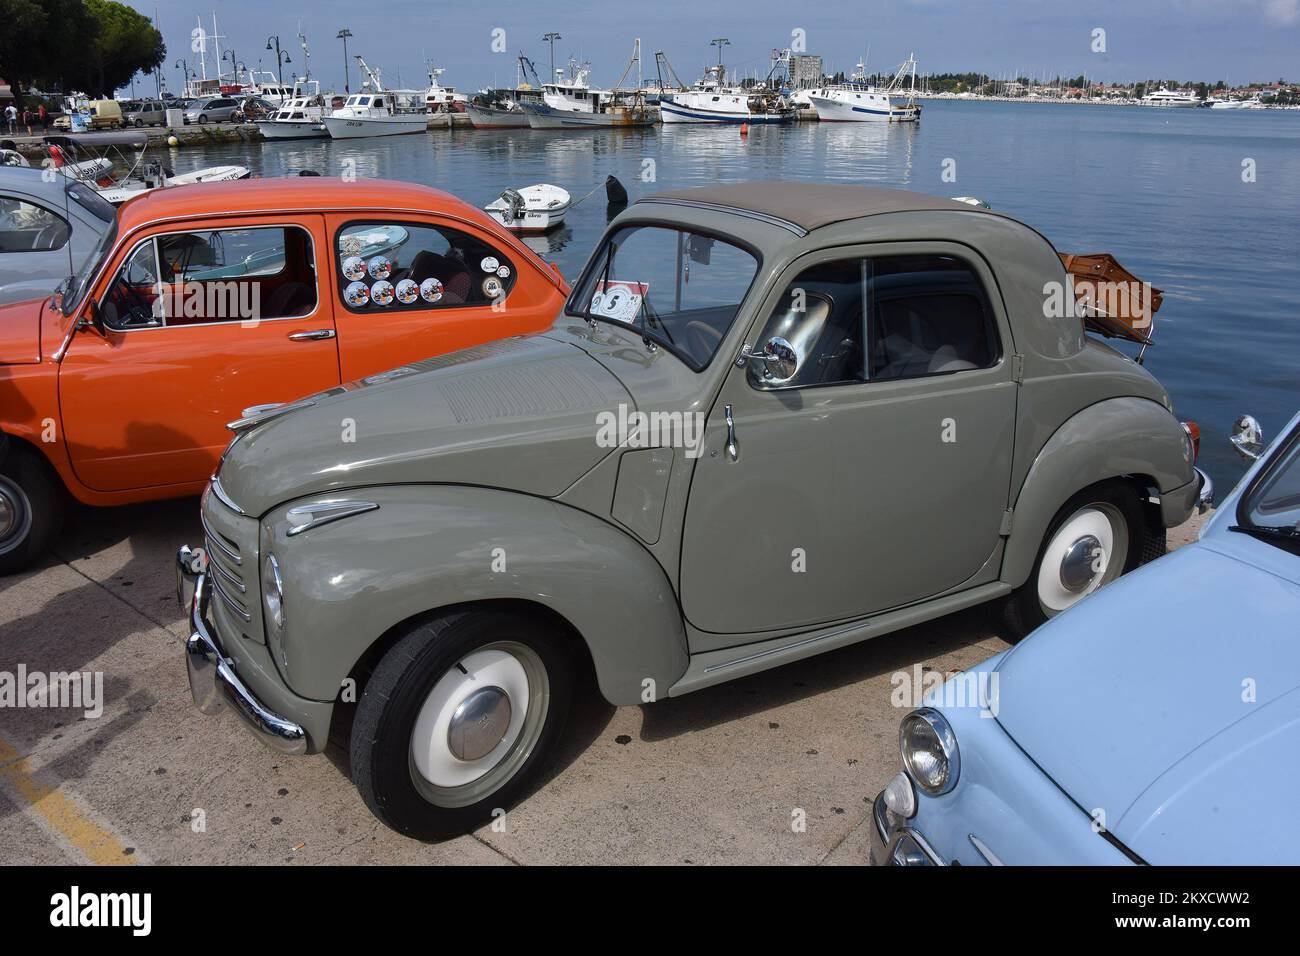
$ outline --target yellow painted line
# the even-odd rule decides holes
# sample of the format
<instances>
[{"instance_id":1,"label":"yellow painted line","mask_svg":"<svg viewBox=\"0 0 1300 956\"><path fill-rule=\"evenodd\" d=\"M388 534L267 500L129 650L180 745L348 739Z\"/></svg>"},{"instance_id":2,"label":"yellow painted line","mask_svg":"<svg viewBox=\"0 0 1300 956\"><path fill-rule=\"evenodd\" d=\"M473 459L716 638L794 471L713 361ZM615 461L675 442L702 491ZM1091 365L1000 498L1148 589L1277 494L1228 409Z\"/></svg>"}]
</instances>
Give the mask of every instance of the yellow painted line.
<instances>
[{"instance_id":1,"label":"yellow painted line","mask_svg":"<svg viewBox=\"0 0 1300 956\"><path fill-rule=\"evenodd\" d=\"M70 797L40 781L31 771L25 758L2 737L0 737L0 779L71 844L93 863L99 865L133 865L134 857L125 854L125 847L110 833L88 818Z\"/></svg>"}]
</instances>

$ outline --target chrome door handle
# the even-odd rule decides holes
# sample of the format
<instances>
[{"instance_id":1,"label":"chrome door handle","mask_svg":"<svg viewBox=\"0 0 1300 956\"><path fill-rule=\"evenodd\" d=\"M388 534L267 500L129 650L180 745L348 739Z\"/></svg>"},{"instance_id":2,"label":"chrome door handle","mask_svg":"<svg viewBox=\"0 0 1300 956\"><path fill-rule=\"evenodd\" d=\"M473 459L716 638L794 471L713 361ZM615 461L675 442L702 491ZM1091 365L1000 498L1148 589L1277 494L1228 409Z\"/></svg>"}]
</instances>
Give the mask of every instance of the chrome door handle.
<instances>
[{"instance_id":1,"label":"chrome door handle","mask_svg":"<svg viewBox=\"0 0 1300 956\"><path fill-rule=\"evenodd\" d=\"M724 405L724 416L727 429L727 451L733 461L738 459L738 450L731 404Z\"/></svg>"},{"instance_id":2,"label":"chrome door handle","mask_svg":"<svg viewBox=\"0 0 1300 956\"><path fill-rule=\"evenodd\" d=\"M331 329L320 329L308 331L297 331L289 334L288 338L293 341L309 341L331 339L335 337L335 330Z\"/></svg>"}]
</instances>

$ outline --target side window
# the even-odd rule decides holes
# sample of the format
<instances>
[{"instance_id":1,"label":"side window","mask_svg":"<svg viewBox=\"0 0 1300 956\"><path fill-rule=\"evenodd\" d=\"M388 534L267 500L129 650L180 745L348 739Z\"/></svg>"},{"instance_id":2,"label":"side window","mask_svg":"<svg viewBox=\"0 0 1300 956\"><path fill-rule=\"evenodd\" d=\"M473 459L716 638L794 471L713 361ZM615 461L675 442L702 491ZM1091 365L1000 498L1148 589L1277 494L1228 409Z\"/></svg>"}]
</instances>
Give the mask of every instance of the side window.
<instances>
[{"instance_id":1,"label":"side window","mask_svg":"<svg viewBox=\"0 0 1300 956\"><path fill-rule=\"evenodd\" d=\"M165 234L141 244L124 265L101 308L107 325L117 329L255 321L305 316L316 310L317 290L312 243L308 232L298 227L275 226Z\"/></svg>"},{"instance_id":2,"label":"side window","mask_svg":"<svg viewBox=\"0 0 1300 956\"><path fill-rule=\"evenodd\" d=\"M1000 353L993 310L978 275L960 258L944 255L912 255L838 260L818 264L802 272L783 294L756 345L760 349L775 336L789 341L798 363L792 378L783 381L758 362L749 363L751 383L758 388L786 388L920 377L989 367L997 361Z\"/></svg>"},{"instance_id":3,"label":"side window","mask_svg":"<svg viewBox=\"0 0 1300 956\"><path fill-rule=\"evenodd\" d=\"M515 266L499 250L466 233L451 228L404 222L351 222L340 229L336 241L340 298L351 312L371 313L465 306L486 306L505 299L515 282Z\"/></svg>"},{"instance_id":4,"label":"side window","mask_svg":"<svg viewBox=\"0 0 1300 956\"><path fill-rule=\"evenodd\" d=\"M63 218L42 207L18 198L0 195L0 253L55 251L61 248L70 240L71 229Z\"/></svg>"}]
</instances>

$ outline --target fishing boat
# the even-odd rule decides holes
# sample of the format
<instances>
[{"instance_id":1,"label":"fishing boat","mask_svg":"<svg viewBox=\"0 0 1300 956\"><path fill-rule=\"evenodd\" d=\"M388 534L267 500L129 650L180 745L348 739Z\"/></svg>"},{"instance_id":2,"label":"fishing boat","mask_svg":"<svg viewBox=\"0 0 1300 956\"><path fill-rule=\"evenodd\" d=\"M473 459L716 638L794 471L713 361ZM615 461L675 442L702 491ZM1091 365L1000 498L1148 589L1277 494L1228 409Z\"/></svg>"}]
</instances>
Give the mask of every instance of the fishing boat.
<instances>
[{"instance_id":1,"label":"fishing boat","mask_svg":"<svg viewBox=\"0 0 1300 956\"><path fill-rule=\"evenodd\" d=\"M485 206L484 210L495 220L506 228L517 233L538 234L557 228L562 224L571 204L571 194L561 187L544 183L521 188L505 190L498 199Z\"/></svg>"},{"instance_id":2,"label":"fishing boat","mask_svg":"<svg viewBox=\"0 0 1300 956\"><path fill-rule=\"evenodd\" d=\"M921 107L914 102L916 63L915 57L911 56L898 69L893 79L884 90L878 89L867 82L864 62L859 61L856 71L847 83L830 86L808 92L807 101L816 110L819 120L826 122L918 122ZM909 100L903 105L894 104L890 98L907 95ZM911 75L911 90L904 90L902 85L905 77Z\"/></svg>"},{"instance_id":3,"label":"fishing boat","mask_svg":"<svg viewBox=\"0 0 1300 956\"><path fill-rule=\"evenodd\" d=\"M647 104L640 90L625 91L618 88L634 63L640 62L640 40L636 39L633 56L619 81L612 90L595 89L588 86L589 64L580 64L570 58L567 80L543 85L541 102L520 102L532 129L611 128L649 127L659 120L659 110Z\"/></svg>"},{"instance_id":4,"label":"fishing boat","mask_svg":"<svg viewBox=\"0 0 1300 956\"><path fill-rule=\"evenodd\" d=\"M291 139L328 138L330 134L324 123L327 109L317 80L297 82L288 101L265 119L254 121L264 139Z\"/></svg>"},{"instance_id":5,"label":"fishing boat","mask_svg":"<svg viewBox=\"0 0 1300 956\"><path fill-rule=\"evenodd\" d=\"M431 63L426 64L429 86L425 93L425 103L429 113L437 113L464 112L468 99L467 95L457 91L453 88L442 86L439 79L446 70L439 68L435 68Z\"/></svg>"},{"instance_id":6,"label":"fishing boat","mask_svg":"<svg viewBox=\"0 0 1300 956\"><path fill-rule=\"evenodd\" d=\"M659 105L664 124L697 123L730 124L771 124L792 122L796 116L795 106L776 89L771 89L765 84L749 90L725 84L725 67L720 63L707 69L694 86L688 89L678 83L678 89L660 93ZM676 75L661 52L655 55L661 67L676 80Z\"/></svg>"},{"instance_id":7,"label":"fishing boat","mask_svg":"<svg viewBox=\"0 0 1300 956\"><path fill-rule=\"evenodd\" d=\"M537 76L535 67L530 59L520 53L518 60L516 85L512 88L485 89L472 97L466 105L466 111L474 128L527 128L529 124L528 115L522 108L523 103L542 103L542 84Z\"/></svg>"},{"instance_id":8,"label":"fishing boat","mask_svg":"<svg viewBox=\"0 0 1300 956\"><path fill-rule=\"evenodd\" d=\"M390 90L383 87L380 71L369 68L362 56L357 54L356 60L367 79L361 92L349 96L343 105L322 119L332 139L343 139L395 135L427 131L429 113L425 100L426 90Z\"/></svg>"},{"instance_id":9,"label":"fishing boat","mask_svg":"<svg viewBox=\"0 0 1300 956\"><path fill-rule=\"evenodd\" d=\"M69 174L95 189L108 202L118 205L135 196L157 188L244 179L251 175L250 168L238 165L223 165L208 167L177 175L157 160L147 159L148 137L142 130L83 134L75 136L45 136L42 141L54 166L75 171ZM103 170L103 161L108 163L107 171Z\"/></svg>"}]
</instances>

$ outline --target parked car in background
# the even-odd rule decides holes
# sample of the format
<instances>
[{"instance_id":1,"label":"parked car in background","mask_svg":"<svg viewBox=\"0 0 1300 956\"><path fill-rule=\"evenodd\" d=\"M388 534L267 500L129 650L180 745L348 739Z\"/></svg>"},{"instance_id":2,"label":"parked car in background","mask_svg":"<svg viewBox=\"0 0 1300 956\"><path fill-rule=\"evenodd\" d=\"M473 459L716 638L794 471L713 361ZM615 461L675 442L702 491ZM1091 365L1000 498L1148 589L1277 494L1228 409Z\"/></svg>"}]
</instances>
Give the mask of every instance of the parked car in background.
<instances>
[{"instance_id":1,"label":"parked car in background","mask_svg":"<svg viewBox=\"0 0 1300 956\"><path fill-rule=\"evenodd\" d=\"M66 176L58 176L49 182L37 168L2 166L0 170L0 306L33 300L51 294L59 284L81 268L114 223L115 211L94 189ZM36 342L24 343L35 348Z\"/></svg>"},{"instance_id":2,"label":"parked car in background","mask_svg":"<svg viewBox=\"0 0 1300 956\"><path fill-rule=\"evenodd\" d=\"M205 713L230 703L262 740L286 754L323 750L345 685L359 689L349 744L352 777L373 813L403 834L432 839L467 830L527 792L561 734L577 667L591 665L601 692L614 705L637 705L690 692L986 602L1008 601L1011 631L1055 615L1164 549L1165 529L1185 521L1204 489L1191 432L1174 417L1167 393L1143 367L1086 335L1078 314L1044 309L1044 294L1069 287L1061 261L1047 239L1018 221L983 208L898 190L788 183L749 183L663 193L640 201L615 218L550 329L409 365L350 388L263 410L239 423L202 501L204 544L178 553L178 568L195 583L187 657L192 697ZM475 263L485 287L500 273L495 257ZM340 423L355 424L354 441L339 441Z\"/></svg>"},{"instance_id":3,"label":"parked car in background","mask_svg":"<svg viewBox=\"0 0 1300 956\"><path fill-rule=\"evenodd\" d=\"M1288 798L1294 765L1290 759L1300 715L1300 432L1298 414L1263 455L1259 424L1245 415L1233 427L1232 444L1255 462L1202 530L1198 541L1141 570L1036 631L1027 641L975 668L989 689L983 705L953 706L952 679L924 709L904 718L900 736L904 769L875 800L873 861L909 864L1048 864L1293 865L1300 861L1300 831Z\"/></svg>"},{"instance_id":4,"label":"parked car in background","mask_svg":"<svg viewBox=\"0 0 1300 956\"><path fill-rule=\"evenodd\" d=\"M265 119L278 108L266 100L258 97L246 97L240 101L236 110L232 113L231 120L235 122L253 122L259 119Z\"/></svg>"},{"instance_id":5,"label":"parked car in background","mask_svg":"<svg viewBox=\"0 0 1300 956\"><path fill-rule=\"evenodd\" d=\"M162 101L154 100L146 100L128 104L125 116L126 123L135 127L152 126L162 126L166 124L166 106Z\"/></svg>"},{"instance_id":6,"label":"parked car in background","mask_svg":"<svg viewBox=\"0 0 1300 956\"><path fill-rule=\"evenodd\" d=\"M92 130L123 128L126 124L120 102L110 99L90 100L87 107L88 117L88 128ZM57 130L70 131L73 123L70 114L64 113L54 118L53 125Z\"/></svg>"},{"instance_id":7,"label":"parked car in background","mask_svg":"<svg viewBox=\"0 0 1300 956\"><path fill-rule=\"evenodd\" d=\"M0 500L0 574L16 571L39 557L58 525L65 491L86 504L107 505L195 494L204 488L230 435L225 425L254 405L290 401L427 357L548 326L568 291L560 275L484 213L447 194L415 185L377 180L359 184L315 177L204 184L150 191L123 204L98 247L57 297L10 305L0 312L0 429L10 434L11 451L0 469L12 493ZM489 260L495 263L489 284L479 265Z\"/></svg>"},{"instance_id":8,"label":"parked car in background","mask_svg":"<svg viewBox=\"0 0 1300 956\"><path fill-rule=\"evenodd\" d=\"M236 98L223 96L199 99L185 108L184 119L185 124L205 124L211 122L228 122L232 120L232 115L238 108L239 102Z\"/></svg>"}]
</instances>

